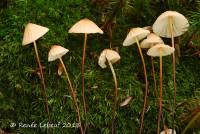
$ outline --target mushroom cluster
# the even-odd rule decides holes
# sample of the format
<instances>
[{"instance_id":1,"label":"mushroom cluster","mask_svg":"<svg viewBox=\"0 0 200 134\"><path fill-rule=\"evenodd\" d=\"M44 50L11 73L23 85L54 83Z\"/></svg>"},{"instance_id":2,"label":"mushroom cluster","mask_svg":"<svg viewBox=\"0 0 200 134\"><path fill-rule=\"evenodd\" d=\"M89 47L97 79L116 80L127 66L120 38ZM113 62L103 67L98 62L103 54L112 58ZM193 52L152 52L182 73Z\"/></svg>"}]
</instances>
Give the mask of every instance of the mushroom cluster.
<instances>
[{"instance_id":1,"label":"mushroom cluster","mask_svg":"<svg viewBox=\"0 0 200 134\"><path fill-rule=\"evenodd\" d=\"M188 20L184 16L177 12L173 11L166 11L158 17L152 27L149 26L144 28L136 27L138 28L131 28L124 41L122 46L129 46L136 43L138 49L142 64L143 71L144 75L145 86L144 93L144 100L143 107L141 115L139 133L141 134L143 130L144 124L144 118L146 109L149 87L149 83L148 79L146 66L145 59L142 48L147 49L147 55L151 57L151 63L153 75L154 85L154 93L157 98L157 86L155 74L154 64L153 57L159 57L160 61L160 85L159 108L158 121L157 134L167 133L171 134L175 134L176 132L174 129L174 123L173 125L173 129L166 129L160 133L160 124L162 113L162 74L163 70L162 65L162 57L165 56L172 55L173 59L173 70L174 92L174 97L173 120L174 122L174 117L176 102L176 83L175 52L174 38L179 36L186 32L189 26ZM50 50L48 57L48 61L54 61L58 59L60 62L58 72L59 76L64 72L66 76L69 87L69 91L77 114L78 123L80 124L80 130L81 134L86 133L87 125L87 118L86 114L87 110L86 104L84 80L84 69L86 53L87 35L97 33L103 34L103 31L93 22L86 18L81 20L76 23L69 29L69 33L84 33L84 40L82 54L81 78L82 82L81 94L83 105L84 117L81 116L81 110L79 107L76 88L74 88L65 65L62 58L69 50L61 46L57 45L53 45ZM40 72L40 78L42 87L41 92L45 99L45 106L50 122L50 117L48 103L48 98L46 92L46 88L42 65L39 56L36 41L37 40L48 32L49 30L48 28L35 24L29 23L25 28L23 40L22 45L33 43L35 51L36 57ZM116 113L118 105L118 85L116 74L113 67L113 64L119 61L121 57L118 52L111 49L104 49L101 53L99 57L98 63L101 68L106 68L109 66L113 77L114 85L114 98L112 120L112 134L116 133L115 132L115 123ZM119 104L122 107L126 106L132 99L130 95L129 97ZM167 38L171 38L171 42L172 46L166 45L161 37ZM82 123L82 119L84 119L84 126Z\"/></svg>"}]
</instances>

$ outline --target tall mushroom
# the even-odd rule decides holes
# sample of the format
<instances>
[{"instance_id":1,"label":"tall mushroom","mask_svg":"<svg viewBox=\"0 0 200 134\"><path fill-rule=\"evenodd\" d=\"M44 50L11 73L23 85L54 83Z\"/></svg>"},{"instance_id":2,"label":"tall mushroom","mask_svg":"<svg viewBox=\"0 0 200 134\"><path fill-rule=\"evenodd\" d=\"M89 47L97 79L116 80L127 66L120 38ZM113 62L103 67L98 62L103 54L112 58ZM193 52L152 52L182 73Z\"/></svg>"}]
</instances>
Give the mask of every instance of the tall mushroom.
<instances>
[{"instance_id":1,"label":"tall mushroom","mask_svg":"<svg viewBox=\"0 0 200 134\"><path fill-rule=\"evenodd\" d=\"M162 37L171 38L171 43L173 48L174 47L175 49L174 41L174 37L177 37L183 34L188 30L189 24L187 19L181 14L175 11L167 11L163 13L157 18L158 19L154 22L153 27L153 32L157 34ZM174 126L174 117L176 101L176 71L175 58L175 54L174 52L172 56L173 58L173 73L174 91L174 99L173 116L173 128Z\"/></svg>"},{"instance_id":2,"label":"tall mushroom","mask_svg":"<svg viewBox=\"0 0 200 134\"><path fill-rule=\"evenodd\" d=\"M145 38L141 43L141 48L148 49L146 48L150 48L157 44L162 43L164 43L162 39L160 37L153 33L152 33L148 35L146 40ZM153 57L151 57L151 63L153 76L154 84L154 93L157 97L157 85L155 75L155 71L154 66Z\"/></svg>"},{"instance_id":3,"label":"tall mushroom","mask_svg":"<svg viewBox=\"0 0 200 134\"><path fill-rule=\"evenodd\" d=\"M40 78L42 87L41 92L45 99L45 108L48 115L49 117L49 115L48 98L46 92L46 87L44 77L43 71L39 56L37 47L36 42L36 40L43 36L45 34L49 31L49 29L45 27L31 23L28 23L25 28L23 39L22 45L24 46L29 44L32 43L33 43L35 51L37 61L39 66L40 74L41 77ZM50 116L49 119L50 121Z\"/></svg>"},{"instance_id":4,"label":"tall mushroom","mask_svg":"<svg viewBox=\"0 0 200 134\"><path fill-rule=\"evenodd\" d=\"M159 45L156 45L149 49L147 52L148 55L154 57L160 57L160 93L159 106L159 110L158 123L157 134L161 133L160 132L160 124L162 109L162 56L164 56L171 55L174 51L175 49L174 48L167 45L161 44L157 44Z\"/></svg>"},{"instance_id":5,"label":"tall mushroom","mask_svg":"<svg viewBox=\"0 0 200 134\"><path fill-rule=\"evenodd\" d=\"M115 127L115 116L116 116L115 114L117 106L117 101L118 91L117 87L118 83L117 85L117 80L116 75L114 69L112 65L113 64L119 60L120 60L120 56L116 51L109 49L105 49L101 52L98 63L100 67L105 68L107 67L106 62L107 61L112 73L114 81L115 88L114 89L114 98L115 96L114 101L113 109L112 122L112 134L114 133Z\"/></svg>"},{"instance_id":6,"label":"tall mushroom","mask_svg":"<svg viewBox=\"0 0 200 134\"><path fill-rule=\"evenodd\" d=\"M70 92L74 105L76 109L78 120L78 121L80 125L81 134L83 134L84 133L82 128L81 119L80 111L77 101L77 97L75 92L76 92L72 85L72 83L70 79L67 71L63 61L62 58L62 56L66 54L66 52L67 54L69 50L57 45L53 45L50 51L49 52L48 59L49 63L51 61L55 61L53 60L59 59L60 62L64 70L65 75L66 73L67 81L68 83L70 88Z\"/></svg>"},{"instance_id":7,"label":"tall mushroom","mask_svg":"<svg viewBox=\"0 0 200 134\"><path fill-rule=\"evenodd\" d=\"M76 23L70 28L69 33L84 33L84 41L82 55L82 73L81 71L82 75L82 92L81 92L83 101L84 111L86 115L86 106L84 90L84 71L85 57L86 45L87 39L87 35L90 34L98 33L103 34L103 32L95 23L90 20L86 18L84 19L82 19Z\"/></svg>"},{"instance_id":8,"label":"tall mushroom","mask_svg":"<svg viewBox=\"0 0 200 134\"><path fill-rule=\"evenodd\" d=\"M143 55L139 42L139 40L141 40L147 37L148 34L149 36L150 32L149 30L146 30L142 28L132 28L128 34L126 38L123 43L123 46L129 46L135 43L137 44L140 55L142 61L144 73L145 81L145 90L144 103L141 119L140 131L139 133L141 134L142 132L143 126L144 116L146 105L147 100L148 88L148 82L147 78L146 67Z\"/></svg>"}]
</instances>

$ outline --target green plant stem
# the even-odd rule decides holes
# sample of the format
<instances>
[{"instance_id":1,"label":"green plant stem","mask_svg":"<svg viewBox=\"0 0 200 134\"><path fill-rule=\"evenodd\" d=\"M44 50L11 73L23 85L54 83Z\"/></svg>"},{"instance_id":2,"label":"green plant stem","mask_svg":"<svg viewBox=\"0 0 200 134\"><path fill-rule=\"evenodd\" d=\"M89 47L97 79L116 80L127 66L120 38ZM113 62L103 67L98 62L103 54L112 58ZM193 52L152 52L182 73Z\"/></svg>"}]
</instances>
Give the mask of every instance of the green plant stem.
<instances>
[{"instance_id":1,"label":"green plant stem","mask_svg":"<svg viewBox=\"0 0 200 134\"><path fill-rule=\"evenodd\" d=\"M48 102L48 98L46 92L46 87L44 78L43 71L39 56L37 46L35 41L33 42L36 55L36 58L39 66L40 74L41 77L40 78L41 83L42 87L41 90L41 94L44 96L45 100L45 108L48 115L49 121L50 122L51 121L50 118L49 111Z\"/></svg>"},{"instance_id":2,"label":"green plant stem","mask_svg":"<svg viewBox=\"0 0 200 134\"><path fill-rule=\"evenodd\" d=\"M160 123L162 111L162 56L160 51L160 93L159 106L159 110L158 121L157 134L160 134Z\"/></svg>"},{"instance_id":3,"label":"green plant stem","mask_svg":"<svg viewBox=\"0 0 200 134\"><path fill-rule=\"evenodd\" d=\"M147 101L148 87L148 83L147 76L146 67L143 55L139 42L137 38L135 38L136 40L136 44L137 44L140 55L142 61L144 73L145 81L145 91L144 100L144 104L141 118L141 122L140 127L139 134L143 133L142 132L143 127L144 117L146 106Z\"/></svg>"},{"instance_id":4,"label":"green plant stem","mask_svg":"<svg viewBox=\"0 0 200 134\"><path fill-rule=\"evenodd\" d=\"M85 32L84 37L84 42L82 54L82 73L81 71L82 77L82 93L81 91L83 102L84 111L85 119L85 125L84 132L86 132L87 126L87 120L86 111L87 113L86 104L85 97L84 82L84 70L85 58L86 56L85 55L87 40L87 35Z\"/></svg>"},{"instance_id":5,"label":"green plant stem","mask_svg":"<svg viewBox=\"0 0 200 134\"><path fill-rule=\"evenodd\" d=\"M174 122L175 118L175 114L176 100L176 69L175 56L175 52L173 52L172 57L173 62L172 60L173 66L173 78L174 88L174 92L173 107L173 111L172 115L173 121L172 119L173 123L172 125L174 126L172 127L173 129L172 130L172 134L174 134L175 124ZM174 38L173 31L174 33L173 29L172 22L172 17L169 17L169 26L171 35L171 39L172 47L175 48L174 42Z\"/></svg>"},{"instance_id":6,"label":"green plant stem","mask_svg":"<svg viewBox=\"0 0 200 134\"><path fill-rule=\"evenodd\" d=\"M154 83L154 94L157 98L157 84L155 74L155 70L154 66L153 57L151 57L151 61L152 71Z\"/></svg>"},{"instance_id":7,"label":"green plant stem","mask_svg":"<svg viewBox=\"0 0 200 134\"><path fill-rule=\"evenodd\" d=\"M64 64L62 58L59 58L60 61L62 65L67 78L67 80L69 84L70 90L71 90L70 93L74 104L76 109L78 120L78 121L80 125L81 134L85 134L84 133L81 122L80 110L77 102L77 99L75 91L73 88L72 83L69 77L68 73Z\"/></svg>"},{"instance_id":8,"label":"green plant stem","mask_svg":"<svg viewBox=\"0 0 200 134\"><path fill-rule=\"evenodd\" d=\"M115 119L116 115L115 112L116 114L117 104L117 98L118 94L117 85L118 85L116 75L113 67L111 62L108 60L107 60L109 64L109 66L111 70L113 76L114 84L114 98L115 96L114 101L113 109L112 122L112 134L116 133L115 132Z\"/></svg>"}]
</instances>

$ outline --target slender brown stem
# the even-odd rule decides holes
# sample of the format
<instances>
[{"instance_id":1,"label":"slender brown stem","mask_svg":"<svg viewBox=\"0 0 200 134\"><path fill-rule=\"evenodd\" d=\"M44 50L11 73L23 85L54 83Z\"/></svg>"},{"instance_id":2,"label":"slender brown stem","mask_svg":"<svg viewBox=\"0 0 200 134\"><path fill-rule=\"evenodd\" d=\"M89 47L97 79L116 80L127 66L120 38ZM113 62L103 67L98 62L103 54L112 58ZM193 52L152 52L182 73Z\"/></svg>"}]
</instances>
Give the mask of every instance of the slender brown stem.
<instances>
[{"instance_id":1,"label":"slender brown stem","mask_svg":"<svg viewBox=\"0 0 200 134\"><path fill-rule=\"evenodd\" d=\"M176 99L176 69L175 56L175 52L173 52L172 57L173 62L172 60L173 66L173 78L174 88L174 92L173 107L173 114L172 112L173 116L172 114L173 122L173 129L172 134L174 133L174 129L175 125L174 123L175 115ZM172 17L169 17L169 26L171 35L171 39L172 47L176 48L175 47L174 42L174 38L173 31L174 33L173 29L172 22Z\"/></svg>"},{"instance_id":2,"label":"slender brown stem","mask_svg":"<svg viewBox=\"0 0 200 134\"><path fill-rule=\"evenodd\" d=\"M146 67L143 55L139 42L137 38L136 39L136 43L138 47L138 48L141 58L143 66L145 81L145 92L144 99L144 103L141 119L141 121L139 134L143 133L142 132L143 127L144 117L146 106L147 101L148 87L148 82L147 78Z\"/></svg>"},{"instance_id":3,"label":"slender brown stem","mask_svg":"<svg viewBox=\"0 0 200 134\"><path fill-rule=\"evenodd\" d=\"M86 111L87 113L86 104L85 97L84 82L84 69L85 59L85 55L87 40L87 35L85 32L84 37L84 44L82 54L82 73L81 71L82 75L82 93L81 91L83 102L84 111L85 119L85 125L84 132L86 132L87 126L87 120Z\"/></svg>"},{"instance_id":4,"label":"slender brown stem","mask_svg":"<svg viewBox=\"0 0 200 134\"><path fill-rule=\"evenodd\" d=\"M70 90L71 90L70 93L74 104L76 109L78 120L78 121L80 125L81 134L85 134L84 133L81 122L80 110L77 102L77 98L75 92L75 90L73 88L72 83L69 77L68 73L64 64L62 58L59 58L60 61L62 65L67 78L67 80L69 84Z\"/></svg>"},{"instance_id":5,"label":"slender brown stem","mask_svg":"<svg viewBox=\"0 0 200 134\"><path fill-rule=\"evenodd\" d=\"M153 57L151 57L151 61L152 71L154 83L154 94L157 98L157 84L155 74L155 70L154 66Z\"/></svg>"},{"instance_id":6,"label":"slender brown stem","mask_svg":"<svg viewBox=\"0 0 200 134\"><path fill-rule=\"evenodd\" d=\"M41 77L40 78L42 87L41 92L45 99L45 108L48 115L49 121L50 121L49 109L48 104L48 98L46 92L46 87L44 78L43 71L39 56L37 46L35 41L33 42L36 55L36 58L39 66L40 74Z\"/></svg>"},{"instance_id":7,"label":"slender brown stem","mask_svg":"<svg viewBox=\"0 0 200 134\"><path fill-rule=\"evenodd\" d=\"M160 134L160 123L162 111L162 56L160 51L160 93L159 106L159 110L158 123L157 134Z\"/></svg>"},{"instance_id":8,"label":"slender brown stem","mask_svg":"<svg viewBox=\"0 0 200 134\"><path fill-rule=\"evenodd\" d=\"M116 114L114 113L116 113L117 105L117 100L118 92L117 87L118 83L117 85L117 80L115 72L111 62L108 60L109 65L113 76L114 84L114 98L115 96L114 101L113 109L112 122L112 134L116 133L115 132L115 118Z\"/></svg>"}]
</instances>

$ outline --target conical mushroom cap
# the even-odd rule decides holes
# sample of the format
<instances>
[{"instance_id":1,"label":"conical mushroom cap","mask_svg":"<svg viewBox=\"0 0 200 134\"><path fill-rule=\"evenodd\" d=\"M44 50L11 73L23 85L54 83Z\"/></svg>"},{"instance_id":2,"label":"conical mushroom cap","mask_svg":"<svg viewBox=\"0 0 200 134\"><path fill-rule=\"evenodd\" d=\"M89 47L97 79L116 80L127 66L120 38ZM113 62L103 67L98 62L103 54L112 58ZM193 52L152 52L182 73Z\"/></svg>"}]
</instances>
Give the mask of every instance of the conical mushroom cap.
<instances>
[{"instance_id":1,"label":"conical mushroom cap","mask_svg":"<svg viewBox=\"0 0 200 134\"><path fill-rule=\"evenodd\" d=\"M106 59L112 63L112 64L116 62L120 59L120 55L115 51L110 49L105 49L101 52L98 63L100 67L101 65L102 68L106 68L107 67L106 63Z\"/></svg>"},{"instance_id":2,"label":"conical mushroom cap","mask_svg":"<svg viewBox=\"0 0 200 134\"><path fill-rule=\"evenodd\" d=\"M148 30L142 29L144 28L132 28L128 34L126 38L123 43L123 46L129 46L134 43L136 42L136 37L138 41L144 38L149 34L150 34L150 31Z\"/></svg>"},{"instance_id":3,"label":"conical mushroom cap","mask_svg":"<svg viewBox=\"0 0 200 134\"><path fill-rule=\"evenodd\" d=\"M168 129L166 130L167 134L172 134L172 129ZM164 129L160 134L165 134L165 133ZM174 134L176 134L176 131L174 129Z\"/></svg>"},{"instance_id":4,"label":"conical mushroom cap","mask_svg":"<svg viewBox=\"0 0 200 134\"><path fill-rule=\"evenodd\" d=\"M163 13L157 18L158 19L154 22L153 27L153 32L162 37L171 38L170 25L170 21L171 21L173 33L173 36L176 37L181 35L188 30L189 24L187 19L181 14L175 11L167 11Z\"/></svg>"},{"instance_id":5,"label":"conical mushroom cap","mask_svg":"<svg viewBox=\"0 0 200 134\"><path fill-rule=\"evenodd\" d=\"M22 45L26 45L31 43L35 41L41 37L49 31L49 29L45 27L31 23L28 23L25 28L23 40Z\"/></svg>"},{"instance_id":6,"label":"conical mushroom cap","mask_svg":"<svg viewBox=\"0 0 200 134\"><path fill-rule=\"evenodd\" d=\"M158 44L152 47L147 51L147 55L154 57L159 57L161 54L161 56L165 56L169 55L173 53L175 49L173 47L166 45L162 44Z\"/></svg>"},{"instance_id":7,"label":"conical mushroom cap","mask_svg":"<svg viewBox=\"0 0 200 134\"><path fill-rule=\"evenodd\" d=\"M141 43L140 46L141 44L141 48L150 48L157 44L159 44L164 43L162 39L160 37L153 33L152 33L148 35L146 40L145 38Z\"/></svg>"},{"instance_id":8,"label":"conical mushroom cap","mask_svg":"<svg viewBox=\"0 0 200 134\"><path fill-rule=\"evenodd\" d=\"M69 50L65 48L58 45L53 45L50 50L49 53L48 57L48 61L53 61L59 58L60 58L68 52L69 52Z\"/></svg>"},{"instance_id":9,"label":"conical mushroom cap","mask_svg":"<svg viewBox=\"0 0 200 134\"><path fill-rule=\"evenodd\" d=\"M98 33L103 34L103 32L95 23L90 20L86 18L84 19L83 19L79 21L72 26L68 32L71 33L88 33L86 34L94 33Z\"/></svg>"}]
</instances>

